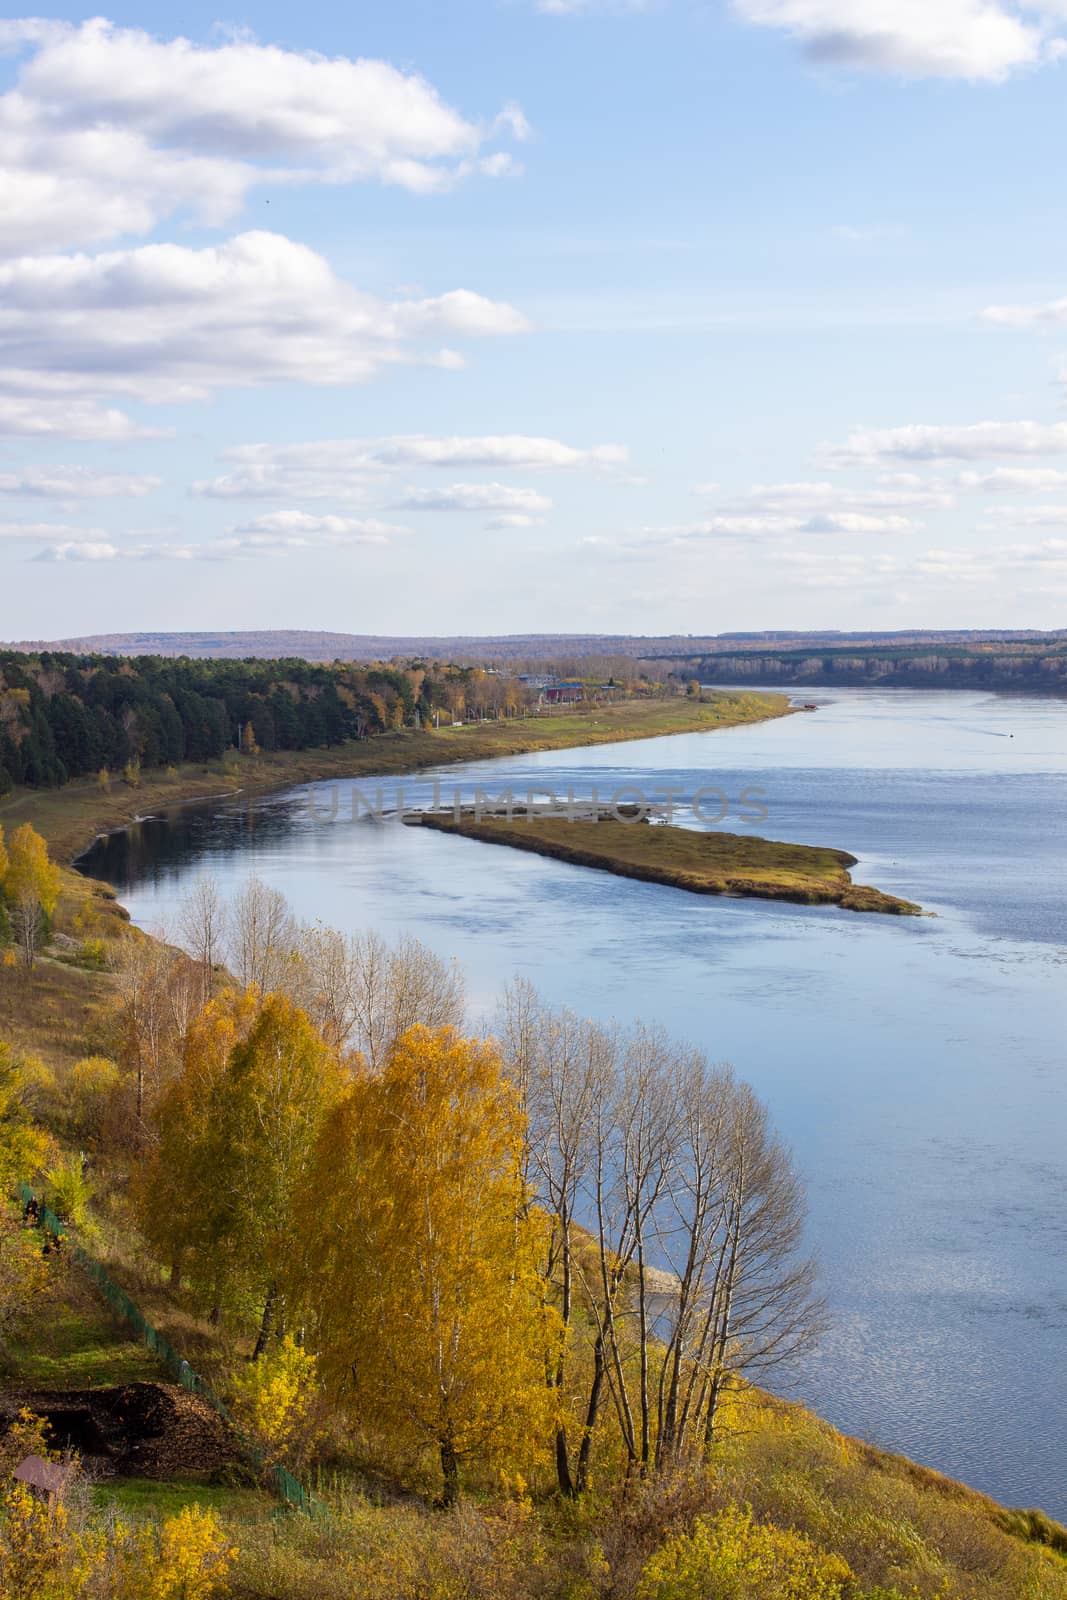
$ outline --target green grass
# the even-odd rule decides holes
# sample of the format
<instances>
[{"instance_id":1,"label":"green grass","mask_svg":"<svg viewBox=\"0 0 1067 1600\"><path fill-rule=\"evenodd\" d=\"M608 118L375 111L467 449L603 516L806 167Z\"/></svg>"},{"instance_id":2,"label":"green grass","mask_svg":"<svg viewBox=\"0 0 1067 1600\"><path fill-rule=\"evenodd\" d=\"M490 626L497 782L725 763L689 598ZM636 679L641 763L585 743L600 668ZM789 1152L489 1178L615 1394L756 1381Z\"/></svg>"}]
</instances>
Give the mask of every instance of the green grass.
<instances>
[{"instance_id":1,"label":"green grass","mask_svg":"<svg viewBox=\"0 0 1067 1600\"><path fill-rule=\"evenodd\" d=\"M165 1482L135 1478L113 1478L96 1483L91 1490L93 1504L100 1509L114 1508L136 1518L171 1516L191 1505L216 1511L233 1521L257 1519L276 1511L278 1502L265 1491L203 1482L193 1479L172 1479Z\"/></svg>"},{"instance_id":2,"label":"green grass","mask_svg":"<svg viewBox=\"0 0 1067 1600\"><path fill-rule=\"evenodd\" d=\"M78 1389L119 1385L137 1381L169 1381L165 1370L141 1342L131 1339L115 1320L93 1286L72 1262L57 1262L47 1299L37 1312L31 1327L13 1342L6 1353L4 1386L44 1389Z\"/></svg>"},{"instance_id":3,"label":"green grass","mask_svg":"<svg viewBox=\"0 0 1067 1600\"><path fill-rule=\"evenodd\" d=\"M628 877L659 883L697 893L773 899L805 904L833 904L849 910L919 915L921 907L869 887L853 885L849 871L856 858L838 850L777 842L753 836L607 819L570 821L567 817L485 817L434 815L421 818L421 824L485 842L503 844Z\"/></svg>"}]
</instances>

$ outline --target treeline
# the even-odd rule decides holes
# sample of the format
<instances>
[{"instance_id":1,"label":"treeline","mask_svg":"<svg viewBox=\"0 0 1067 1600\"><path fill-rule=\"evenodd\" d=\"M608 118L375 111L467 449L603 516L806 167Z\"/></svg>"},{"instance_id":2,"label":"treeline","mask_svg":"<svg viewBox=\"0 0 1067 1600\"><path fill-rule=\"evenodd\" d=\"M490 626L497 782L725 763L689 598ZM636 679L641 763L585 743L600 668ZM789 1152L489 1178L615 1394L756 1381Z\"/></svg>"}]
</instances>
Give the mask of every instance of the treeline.
<instances>
[{"instance_id":1,"label":"treeline","mask_svg":"<svg viewBox=\"0 0 1067 1600\"><path fill-rule=\"evenodd\" d=\"M323 747L446 718L515 715L532 696L519 682L473 668L415 662L406 665L312 664L301 659L236 661L145 656L133 659L46 653L37 655L0 652L0 794L17 785L52 787L86 774L217 760L229 749L281 751Z\"/></svg>"},{"instance_id":2,"label":"treeline","mask_svg":"<svg viewBox=\"0 0 1067 1600\"><path fill-rule=\"evenodd\" d=\"M949 646L934 649L920 647L857 652L854 647L839 649L723 652L675 663L673 670L679 676L713 684L918 687L1060 692L1067 690L1067 645L1057 642L1040 647L1008 652L991 645L980 650Z\"/></svg>"}]
</instances>

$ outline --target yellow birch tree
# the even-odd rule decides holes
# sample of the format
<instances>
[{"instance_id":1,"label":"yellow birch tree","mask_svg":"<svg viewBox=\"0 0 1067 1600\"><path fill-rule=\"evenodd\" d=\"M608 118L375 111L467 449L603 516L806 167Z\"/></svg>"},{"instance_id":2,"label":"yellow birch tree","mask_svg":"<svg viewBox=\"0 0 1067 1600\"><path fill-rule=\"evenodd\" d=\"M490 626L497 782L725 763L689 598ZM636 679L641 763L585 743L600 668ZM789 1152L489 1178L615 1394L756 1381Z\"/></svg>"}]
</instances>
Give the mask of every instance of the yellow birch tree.
<instances>
[{"instance_id":1,"label":"yellow birch tree","mask_svg":"<svg viewBox=\"0 0 1067 1600\"><path fill-rule=\"evenodd\" d=\"M542 1218L530 1209L522 1177L524 1121L495 1049L447 1030L416 1026L402 1036L380 1073L361 1077L327 1121L300 1221L305 1245L302 1300L323 1378L337 1387L360 1422L402 1443L431 1446L439 1460L446 1506L458 1499L461 1466L474 1458L507 1466L543 1455L552 1425L544 1369L546 1310L537 1268Z\"/></svg>"}]
</instances>

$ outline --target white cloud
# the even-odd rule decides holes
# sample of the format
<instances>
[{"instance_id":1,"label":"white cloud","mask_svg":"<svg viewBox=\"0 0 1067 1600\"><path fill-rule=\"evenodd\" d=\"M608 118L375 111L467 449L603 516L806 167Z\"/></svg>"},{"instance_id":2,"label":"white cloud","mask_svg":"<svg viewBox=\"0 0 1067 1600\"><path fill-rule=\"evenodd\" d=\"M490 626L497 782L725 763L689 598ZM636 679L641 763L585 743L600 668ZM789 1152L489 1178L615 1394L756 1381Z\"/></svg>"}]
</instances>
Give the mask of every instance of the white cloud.
<instances>
[{"instance_id":1,"label":"white cloud","mask_svg":"<svg viewBox=\"0 0 1067 1600\"><path fill-rule=\"evenodd\" d=\"M757 485L733 504L743 508L791 514L882 513L889 511L952 507L955 499L950 492L936 485L926 484L917 479L907 484L889 485L876 489L860 489L828 482L790 482L773 485Z\"/></svg>"},{"instance_id":2,"label":"white cloud","mask_svg":"<svg viewBox=\"0 0 1067 1600\"><path fill-rule=\"evenodd\" d=\"M549 512L554 504L550 498L532 489L509 486L497 483L476 484L458 483L445 488L409 489L393 504L399 509L439 512L460 512L467 511L513 513L531 516Z\"/></svg>"},{"instance_id":3,"label":"white cloud","mask_svg":"<svg viewBox=\"0 0 1067 1600\"><path fill-rule=\"evenodd\" d=\"M167 431L139 425L118 409L101 407L89 400L28 398L0 393L0 437L55 438L104 442L123 442L135 439L163 437Z\"/></svg>"},{"instance_id":4,"label":"white cloud","mask_svg":"<svg viewBox=\"0 0 1067 1600\"><path fill-rule=\"evenodd\" d=\"M829 511L808 515L724 513L713 516L685 531L687 537L727 536L754 537L769 536L774 537L817 534L867 535L912 533L919 526L906 517L894 514L875 515L867 512Z\"/></svg>"},{"instance_id":5,"label":"white cloud","mask_svg":"<svg viewBox=\"0 0 1067 1600\"><path fill-rule=\"evenodd\" d=\"M232 530L246 548L255 544L264 549L275 543L278 547L295 548L313 545L388 544L393 537L411 531L402 525L371 518L356 518L332 514L318 515L295 510L266 513Z\"/></svg>"},{"instance_id":6,"label":"white cloud","mask_svg":"<svg viewBox=\"0 0 1067 1600\"><path fill-rule=\"evenodd\" d=\"M624 446L607 444L584 448L574 447L551 438L517 435L437 438L417 435L381 441L375 453L377 460L388 466L409 466L424 465L458 467L565 468L595 466L619 466L627 461L628 453Z\"/></svg>"},{"instance_id":7,"label":"white cloud","mask_svg":"<svg viewBox=\"0 0 1067 1600\"><path fill-rule=\"evenodd\" d=\"M89 468L60 466L52 468L28 466L12 473L0 471L0 496L69 500L112 497L143 497L160 487L162 480L155 476L100 472Z\"/></svg>"},{"instance_id":8,"label":"white cloud","mask_svg":"<svg viewBox=\"0 0 1067 1600\"><path fill-rule=\"evenodd\" d=\"M424 467L433 469L550 470L612 468L627 462L627 450L611 443L582 449L551 438L518 435L437 437L414 435L371 439L338 439L286 445L254 444L230 448L220 458L236 469L213 479L195 482L192 493L213 498L362 500L369 487L392 472Z\"/></svg>"},{"instance_id":9,"label":"white cloud","mask_svg":"<svg viewBox=\"0 0 1067 1600\"><path fill-rule=\"evenodd\" d=\"M366 381L391 362L456 365L456 356L426 343L442 336L483 336L522 332L526 321L513 307L461 289L433 298L388 301L363 293L337 277L321 255L282 236L257 230L240 235L218 247L198 250L168 243L90 256L25 257L0 266L0 383L9 394L45 400L122 393L157 403L201 400L218 387L252 387L288 381L333 386Z\"/></svg>"},{"instance_id":10,"label":"white cloud","mask_svg":"<svg viewBox=\"0 0 1067 1600\"><path fill-rule=\"evenodd\" d=\"M987 526L1002 527L1008 526L1026 528L1049 527L1067 527L1067 506L1043 505L1031 505L1024 507L1008 507L998 506L986 512L986 522Z\"/></svg>"},{"instance_id":11,"label":"white cloud","mask_svg":"<svg viewBox=\"0 0 1067 1600\"><path fill-rule=\"evenodd\" d=\"M968 489L977 489L987 493L1009 492L1014 493L1027 493L1053 491L1067 488L1067 471L1051 468L997 468L985 473L966 471L959 474L958 481L961 487Z\"/></svg>"},{"instance_id":12,"label":"white cloud","mask_svg":"<svg viewBox=\"0 0 1067 1600\"><path fill-rule=\"evenodd\" d=\"M120 558L122 554L118 547L109 542L93 542L73 541L53 545L43 550L32 559L43 562L97 562L112 561Z\"/></svg>"},{"instance_id":13,"label":"white cloud","mask_svg":"<svg viewBox=\"0 0 1067 1600\"><path fill-rule=\"evenodd\" d=\"M58 544L83 540L99 540L105 537L101 529L83 529L73 525L48 522L10 522L0 524L0 541L28 542Z\"/></svg>"},{"instance_id":14,"label":"white cloud","mask_svg":"<svg viewBox=\"0 0 1067 1600\"><path fill-rule=\"evenodd\" d=\"M504 513L490 519L485 525L487 529L502 531L523 529L539 525L542 519L525 513Z\"/></svg>"},{"instance_id":15,"label":"white cloud","mask_svg":"<svg viewBox=\"0 0 1067 1600\"><path fill-rule=\"evenodd\" d=\"M882 71L908 77L929 77L995 82L1020 69L1032 67L1062 54L1061 41L1052 38L1044 18L1024 16L1013 0L733 0L740 18L753 24L780 29L798 40L812 59L823 64Z\"/></svg>"},{"instance_id":16,"label":"white cloud","mask_svg":"<svg viewBox=\"0 0 1067 1600\"><path fill-rule=\"evenodd\" d=\"M535 0L535 8L546 15L567 16L594 11L641 12L653 9L658 0Z\"/></svg>"},{"instance_id":17,"label":"white cloud","mask_svg":"<svg viewBox=\"0 0 1067 1600\"><path fill-rule=\"evenodd\" d=\"M893 461L924 462L993 459L1006 456L1051 456L1067 454L1067 423L1041 424L1030 421L1009 422L985 422L961 426L912 425L881 429L855 429L844 445L823 447L819 455L830 465L845 466Z\"/></svg>"},{"instance_id":18,"label":"white cloud","mask_svg":"<svg viewBox=\"0 0 1067 1600\"><path fill-rule=\"evenodd\" d=\"M79 24L36 19L0 21L0 51L22 57L15 86L0 98L0 185L8 199L0 215L0 247L8 252L97 242L123 234L146 232L165 217L182 211L215 226L233 216L255 184L380 182L422 193L442 190L473 172L499 177L517 169L509 153L486 149L501 136L522 141L530 131L520 109L510 104L488 122L471 120L448 105L425 79L378 60L332 57L263 45L241 35L207 47L182 38L163 39L98 18Z\"/></svg>"},{"instance_id":19,"label":"white cloud","mask_svg":"<svg viewBox=\"0 0 1067 1600\"><path fill-rule=\"evenodd\" d=\"M1047 302L1028 305L993 305L985 308L981 314L981 320L996 325L1018 328L1026 328L1038 326L1061 326L1067 323L1067 297Z\"/></svg>"}]
</instances>

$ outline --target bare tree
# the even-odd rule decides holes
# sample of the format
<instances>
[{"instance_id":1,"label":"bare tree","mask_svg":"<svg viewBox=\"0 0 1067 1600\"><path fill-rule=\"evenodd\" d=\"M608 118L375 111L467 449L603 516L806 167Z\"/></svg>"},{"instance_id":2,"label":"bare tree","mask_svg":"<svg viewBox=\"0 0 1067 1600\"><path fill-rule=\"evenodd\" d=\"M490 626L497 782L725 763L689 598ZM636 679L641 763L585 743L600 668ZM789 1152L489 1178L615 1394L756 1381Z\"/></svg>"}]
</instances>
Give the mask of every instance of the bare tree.
<instances>
[{"instance_id":1,"label":"bare tree","mask_svg":"<svg viewBox=\"0 0 1067 1600\"><path fill-rule=\"evenodd\" d=\"M216 970L224 960L227 932L227 911L220 898L217 884L214 879L206 877L198 880L180 905L178 928L181 943L199 969L201 1004L205 1004L211 994Z\"/></svg>"},{"instance_id":2,"label":"bare tree","mask_svg":"<svg viewBox=\"0 0 1067 1600\"><path fill-rule=\"evenodd\" d=\"M419 1022L432 1029L448 1026L462 1028L465 1008L463 977L456 963L443 961L415 938L405 938L392 948L373 932L348 938L333 930L317 925L300 929L295 943L299 957L289 983L289 993L305 1010L335 1048L359 1051L373 1070L379 1070L402 1034Z\"/></svg>"},{"instance_id":3,"label":"bare tree","mask_svg":"<svg viewBox=\"0 0 1067 1600\"><path fill-rule=\"evenodd\" d=\"M37 890L30 885L19 891L13 907L12 927L21 960L27 972L33 972L39 954L44 947L48 925L43 903Z\"/></svg>"},{"instance_id":4,"label":"bare tree","mask_svg":"<svg viewBox=\"0 0 1067 1600\"><path fill-rule=\"evenodd\" d=\"M547 1381L579 1411L578 1449L562 1423L556 1437L556 1466L561 1491L575 1494L587 1486L592 1442L605 1396L610 1398L631 1474L645 1475L696 1449L711 1449L722 1390L738 1375L757 1376L808 1347L821 1330L822 1308L814 1293L814 1267L800 1255L805 1211L801 1186L787 1151L771 1132L765 1107L727 1068L713 1068L699 1052L672 1044L660 1030L638 1024L623 1033L545 1007L528 984L518 982L506 992L500 1018L502 1046L527 1110L529 1185L548 1215L545 1282L563 1317L570 1343L547 1360ZM592 1350L574 1349L584 1331ZM579 1367L585 1386L581 1396L574 1391Z\"/></svg>"},{"instance_id":5,"label":"bare tree","mask_svg":"<svg viewBox=\"0 0 1067 1600\"><path fill-rule=\"evenodd\" d=\"M183 952L165 943L161 936L146 940L133 931L123 941L116 966L119 1003L120 1063L129 1075L132 1088L132 1139L141 1144L150 1136L151 1113L155 1100L178 1066L185 1039L203 1004L201 968Z\"/></svg>"},{"instance_id":6,"label":"bare tree","mask_svg":"<svg viewBox=\"0 0 1067 1600\"><path fill-rule=\"evenodd\" d=\"M579 1254L588 1251L588 1236L577 1220L594 1153L593 1110L604 1082L610 1080L614 1062L614 1034L582 1020L570 1011L551 1012L524 979L506 988L498 1017L501 1040L511 1075L518 1086L527 1115L527 1184L549 1214L543 1273L546 1291L556 1295L565 1337L546 1353L546 1381L563 1402L571 1382L570 1357L575 1319L581 1310ZM580 1433L576 1455L566 1421L558 1422L554 1441L557 1479L561 1492L570 1495L580 1492L587 1484L592 1435L599 1415L605 1372L603 1341L594 1341L593 1369L581 1414Z\"/></svg>"},{"instance_id":7,"label":"bare tree","mask_svg":"<svg viewBox=\"0 0 1067 1600\"><path fill-rule=\"evenodd\" d=\"M297 926L284 895L253 876L233 903L228 921L228 959L234 973L245 987L254 986L263 994L285 989L291 974L297 943Z\"/></svg>"}]
</instances>

